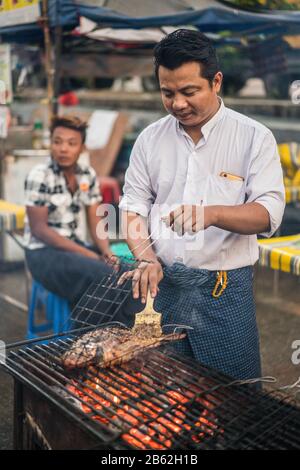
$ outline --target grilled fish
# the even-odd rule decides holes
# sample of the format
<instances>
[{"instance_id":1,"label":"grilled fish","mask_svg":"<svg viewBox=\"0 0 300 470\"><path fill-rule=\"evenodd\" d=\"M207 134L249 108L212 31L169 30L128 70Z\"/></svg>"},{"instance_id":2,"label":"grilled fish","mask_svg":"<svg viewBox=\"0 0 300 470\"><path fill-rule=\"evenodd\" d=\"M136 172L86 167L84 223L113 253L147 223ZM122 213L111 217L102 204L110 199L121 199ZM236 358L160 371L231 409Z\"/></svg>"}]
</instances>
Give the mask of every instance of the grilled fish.
<instances>
[{"instance_id":1,"label":"grilled fish","mask_svg":"<svg viewBox=\"0 0 300 470\"><path fill-rule=\"evenodd\" d=\"M144 350L156 347L163 343L181 339L185 337L185 333L175 333L158 336L152 336L151 331L147 333L147 328L137 333L129 329L114 327L104 327L85 334L73 343L70 349L64 353L61 359L63 366L68 369L83 368L92 365L97 365L104 368L127 362Z\"/></svg>"}]
</instances>

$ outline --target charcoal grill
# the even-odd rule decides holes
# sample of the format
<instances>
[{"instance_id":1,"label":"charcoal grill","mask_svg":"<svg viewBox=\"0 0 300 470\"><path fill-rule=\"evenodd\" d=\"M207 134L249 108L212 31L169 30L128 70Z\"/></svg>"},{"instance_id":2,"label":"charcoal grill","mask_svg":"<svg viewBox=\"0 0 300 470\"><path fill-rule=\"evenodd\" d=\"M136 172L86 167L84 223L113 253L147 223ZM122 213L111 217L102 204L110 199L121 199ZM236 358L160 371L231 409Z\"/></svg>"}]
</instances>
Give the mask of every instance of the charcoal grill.
<instances>
[{"instance_id":1,"label":"charcoal grill","mask_svg":"<svg viewBox=\"0 0 300 470\"><path fill-rule=\"evenodd\" d=\"M117 286L118 275L114 274L91 286L72 313L73 329L69 334L48 338L47 344L34 341L11 346L4 368L15 378L14 440L16 449L113 449L120 450L137 449L141 450L208 449L300 449L300 409L296 406L292 397L277 392L267 393L255 390L254 386L236 381L177 353L170 345L142 352L128 363L105 369L93 366L87 369L68 371L62 367L60 358L78 336L100 325L125 316L121 311L130 293L129 285Z\"/></svg>"}]
</instances>

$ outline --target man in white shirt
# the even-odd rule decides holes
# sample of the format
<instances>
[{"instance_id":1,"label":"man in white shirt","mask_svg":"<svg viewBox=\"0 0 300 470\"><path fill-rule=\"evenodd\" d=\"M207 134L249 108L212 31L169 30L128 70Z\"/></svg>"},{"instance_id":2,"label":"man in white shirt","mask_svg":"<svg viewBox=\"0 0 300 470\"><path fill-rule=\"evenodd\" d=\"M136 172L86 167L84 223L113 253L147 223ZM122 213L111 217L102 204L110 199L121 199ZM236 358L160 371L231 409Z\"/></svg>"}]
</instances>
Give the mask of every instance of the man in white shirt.
<instances>
[{"instance_id":1,"label":"man in white shirt","mask_svg":"<svg viewBox=\"0 0 300 470\"><path fill-rule=\"evenodd\" d=\"M149 126L140 134L133 149L125 181L124 196L119 207L124 210L128 244L137 259L143 260L138 268L122 277L133 278L133 295L145 303L148 290L155 299L155 308L163 313L164 323L181 323L192 327L186 340L176 345L180 351L237 378L246 379L260 375L259 346L252 289L253 265L258 258L257 234L271 236L280 225L284 209L284 190L282 172L275 139L268 129L254 120L226 108L218 95L223 81L215 52L208 38L199 32L181 29L170 34L157 45L154 51L156 72L160 85L163 103L169 115Z\"/></svg>"}]
</instances>

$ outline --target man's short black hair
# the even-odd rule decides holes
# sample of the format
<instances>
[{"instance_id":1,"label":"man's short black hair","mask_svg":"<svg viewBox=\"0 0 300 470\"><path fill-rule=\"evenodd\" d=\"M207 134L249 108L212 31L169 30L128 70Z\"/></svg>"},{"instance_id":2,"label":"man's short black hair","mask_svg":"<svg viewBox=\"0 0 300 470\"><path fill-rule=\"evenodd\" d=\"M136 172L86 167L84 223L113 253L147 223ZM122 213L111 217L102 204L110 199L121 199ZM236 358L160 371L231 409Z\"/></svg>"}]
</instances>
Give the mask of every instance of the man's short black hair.
<instances>
[{"instance_id":1,"label":"man's short black hair","mask_svg":"<svg viewBox=\"0 0 300 470\"><path fill-rule=\"evenodd\" d=\"M202 77L208 80L211 86L215 75L219 70L219 64L216 52L210 39L200 32L195 30L179 29L164 37L154 48L154 60L156 77L158 78L158 70L160 65L171 70L175 69L186 63L193 62L199 63Z\"/></svg>"},{"instance_id":2,"label":"man's short black hair","mask_svg":"<svg viewBox=\"0 0 300 470\"><path fill-rule=\"evenodd\" d=\"M86 122L82 121L79 117L73 116L67 115L69 116L54 116L51 121L50 129L51 137L53 134L54 130L58 127L63 127L77 131L81 134L82 142L83 143L85 143L86 137L86 131L88 126Z\"/></svg>"}]
</instances>

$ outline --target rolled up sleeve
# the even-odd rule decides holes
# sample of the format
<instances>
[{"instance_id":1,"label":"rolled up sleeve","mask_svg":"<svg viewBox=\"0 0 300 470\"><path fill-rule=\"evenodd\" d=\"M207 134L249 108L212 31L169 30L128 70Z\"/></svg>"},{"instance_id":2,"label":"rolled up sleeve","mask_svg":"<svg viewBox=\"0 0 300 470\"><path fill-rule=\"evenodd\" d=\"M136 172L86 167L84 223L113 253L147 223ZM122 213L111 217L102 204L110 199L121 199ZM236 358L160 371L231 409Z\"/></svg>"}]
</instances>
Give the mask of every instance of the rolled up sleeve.
<instances>
[{"instance_id":1,"label":"rolled up sleeve","mask_svg":"<svg viewBox=\"0 0 300 470\"><path fill-rule=\"evenodd\" d=\"M271 237L279 227L281 223L285 206L285 193L282 169L275 139L272 133L269 131L264 136L259 148L255 153L255 157L250 163L246 189L247 199L246 203L254 202L258 203L265 207L269 214L270 222L270 231L259 234L265 237Z\"/></svg>"},{"instance_id":2,"label":"rolled up sleeve","mask_svg":"<svg viewBox=\"0 0 300 470\"><path fill-rule=\"evenodd\" d=\"M130 162L125 177L125 182L123 190L124 195L118 207L123 211L128 211L137 213L145 217L149 215L154 198L146 158L146 153L143 132L138 138L134 145L130 158Z\"/></svg>"}]
</instances>

